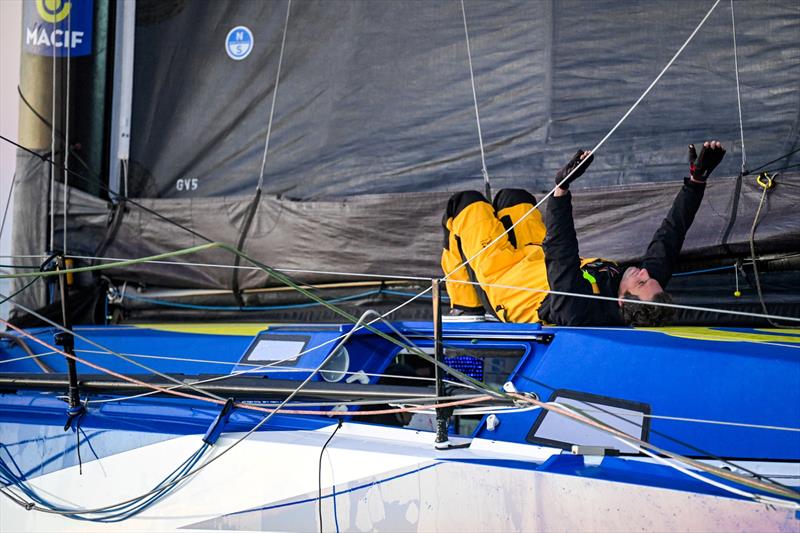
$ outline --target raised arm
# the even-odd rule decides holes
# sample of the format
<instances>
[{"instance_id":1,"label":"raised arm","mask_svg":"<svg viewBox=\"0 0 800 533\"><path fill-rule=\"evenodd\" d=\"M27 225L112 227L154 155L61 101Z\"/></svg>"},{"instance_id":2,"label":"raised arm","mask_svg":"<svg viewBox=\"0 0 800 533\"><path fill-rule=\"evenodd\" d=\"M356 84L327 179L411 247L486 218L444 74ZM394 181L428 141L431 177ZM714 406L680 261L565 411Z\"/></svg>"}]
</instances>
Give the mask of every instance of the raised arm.
<instances>
[{"instance_id":1,"label":"raised arm","mask_svg":"<svg viewBox=\"0 0 800 533\"><path fill-rule=\"evenodd\" d=\"M652 278L656 279L663 288L669 282L687 233L692 224L703 198L707 178L725 155L725 148L717 141L709 141L704 143L698 158L694 145L689 145L690 176L684 180L684 184L676 197L670 210L655 233L647 249L642 265Z\"/></svg>"},{"instance_id":2,"label":"raised arm","mask_svg":"<svg viewBox=\"0 0 800 533\"><path fill-rule=\"evenodd\" d=\"M579 150L570 162L556 174L557 187L553 196L548 200L545 217L546 229L546 237L543 243L549 285L551 290L576 294L593 295L591 283L584 278L580 265L578 242L572 213L571 194L568 190L569 183L581 175L591 162L593 157L583 150ZM604 311L604 302L593 299L550 294L543 319L564 326L577 326L615 324L620 320L612 314Z\"/></svg>"}]
</instances>

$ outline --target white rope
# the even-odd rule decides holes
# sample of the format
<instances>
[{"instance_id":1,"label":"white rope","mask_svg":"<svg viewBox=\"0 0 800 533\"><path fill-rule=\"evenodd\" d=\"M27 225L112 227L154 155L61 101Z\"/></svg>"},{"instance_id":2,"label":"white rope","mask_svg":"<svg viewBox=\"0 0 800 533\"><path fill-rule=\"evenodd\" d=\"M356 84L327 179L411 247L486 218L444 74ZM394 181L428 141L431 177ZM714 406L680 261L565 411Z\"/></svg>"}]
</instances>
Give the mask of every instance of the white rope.
<instances>
[{"instance_id":1,"label":"white rope","mask_svg":"<svg viewBox=\"0 0 800 533\"><path fill-rule=\"evenodd\" d=\"M757 424L714 420L708 419L701 419L641 413L636 414L645 418L685 422L713 425L718 425L747 428L752 429L762 429L793 432L800 432L800 428L780 426ZM587 409L581 408L581 411L588 412L602 413L607 414L607 412L599 409ZM592 405L591 403L581 402L587 405Z\"/></svg>"},{"instance_id":2,"label":"white rope","mask_svg":"<svg viewBox=\"0 0 800 533\"><path fill-rule=\"evenodd\" d=\"M688 463L689 459L679 454L658 448L649 443L646 444L667 457L663 457L647 449L636 442L620 435L622 431L585 415L582 411L571 406L550 401L547 405L562 409L572 414L579 422L606 432L617 440L641 453L646 455L666 466L673 468L693 478L731 493L748 498L761 503L768 503L785 508L800 509L800 504L787 500L759 495L745 491L703 476L677 463L681 462ZM708 466L716 470L720 472L720 468ZM555 414L565 415L556 411ZM738 478L744 478L740 474Z\"/></svg>"},{"instance_id":3,"label":"white rope","mask_svg":"<svg viewBox=\"0 0 800 533\"><path fill-rule=\"evenodd\" d=\"M51 148L49 161L50 167L50 186L49 205L50 211L49 215L50 221L50 251L54 251L55 245L54 241L55 217L55 178L56 172L55 163L56 135L55 131L56 127L56 53L55 46L52 46L52 70L51 103ZM53 17L52 26L53 35L55 35L56 27L55 17Z\"/></svg>"},{"instance_id":4,"label":"white rope","mask_svg":"<svg viewBox=\"0 0 800 533\"><path fill-rule=\"evenodd\" d=\"M676 60L691 41L709 17L721 0L717 0L683 44L644 92L613 127L589 153L587 157L581 160L579 164L570 172L551 190L518 220L497 237L472 256L455 268L442 279L449 282L450 278L455 272L464 267L501 239L525 219L533 212L545 201L554 194L559 187L570 179L570 177L588 161L589 157L595 153L620 126L647 95Z\"/></svg>"},{"instance_id":5,"label":"white rope","mask_svg":"<svg viewBox=\"0 0 800 533\"><path fill-rule=\"evenodd\" d=\"M738 57L736 39L736 31L734 9L734 1L730 0L733 41L733 46L735 66L735 73L737 97L741 144L742 150L741 174L746 174L746 155L743 131L743 123L741 103L740 86L739 78Z\"/></svg>"},{"instance_id":6,"label":"white rope","mask_svg":"<svg viewBox=\"0 0 800 533\"><path fill-rule=\"evenodd\" d=\"M0 360L0 364L3 364L15 362L31 359L37 359L41 357L52 355L56 354L56 352L50 351L46 351L46 352L14 358L10 359Z\"/></svg>"},{"instance_id":7,"label":"white rope","mask_svg":"<svg viewBox=\"0 0 800 533\"><path fill-rule=\"evenodd\" d=\"M71 89L70 84L71 62L71 47L66 46L67 51L66 70L66 88L65 121L64 162L63 185L63 235L62 254L67 254L67 241L68 211L67 203L69 179L70 132L70 97ZM72 35L71 17L72 9L67 15L68 35Z\"/></svg>"},{"instance_id":8,"label":"white rope","mask_svg":"<svg viewBox=\"0 0 800 533\"><path fill-rule=\"evenodd\" d=\"M69 329L25 306L14 299L0 293L0 298L4 298L13 303L23 311L53 327L63 332L68 333L74 337L100 349L106 351L110 354L155 375L172 382L180 386L185 386L199 393L224 402L226 400L210 392L196 389L190 384L184 383L172 377L154 369L148 367L136 361L110 349L80 334L73 329Z\"/></svg>"},{"instance_id":9,"label":"white rope","mask_svg":"<svg viewBox=\"0 0 800 533\"><path fill-rule=\"evenodd\" d=\"M430 282L431 277L397 275L389 274L377 274L331 271L281 268L271 267L275 270L285 273L293 273L327 275L349 277L358 277L374 279L398 280L421 281ZM229 269L256 270L263 270L258 267L248 266L239 266L209 263L201 263L177 261L158 260L142 261L148 264L165 264L169 265L203 267ZM77 255L70 255L66 257L77 259L110 262L127 261L132 259L105 257L100 257ZM36 255L34 256L0 256L8 258L46 258L46 255Z\"/></svg>"},{"instance_id":10,"label":"white rope","mask_svg":"<svg viewBox=\"0 0 800 533\"><path fill-rule=\"evenodd\" d=\"M637 451L650 457L660 463L693 478L728 492L734 494L762 503L768 503L785 508L796 509L800 508L796 503L784 500L764 496L742 490L701 475L665 457L662 457L642 447L637 444L616 435L611 435L617 440Z\"/></svg>"},{"instance_id":11,"label":"white rope","mask_svg":"<svg viewBox=\"0 0 800 533\"><path fill-rule=\"evenodd\" d=\"M553 290L551 289L541 289L500 284L480 283L462 280L448 280L452 283L457 283L488 287L518 290L529 292L544 293L557 295L617 302L664 307L682 310L688 310L726 314L756 318L785 320L797 322L800 322L800 318L766 314L752 313L740 311L728 310L678 304L637 300L590 294L584 294Z\"/></svg>"},{"instance_id":12,"label":"white rope","mask_svg":"<svg viewBox=\"0 0 800 533\"><path fill-rule=\"evenodd\" d=\"M292 0L288 0L286 11L283 33L276 76L275 86L273 92L272 102L269 116L268 125L262 162L257 189L260 191L262 187L270 139L274 113L283 57L291 5Z\"/></svg>"},{"instance_id":13,"label":"white rope","mask_svg":"<svg viewBox=\"0 0 800 533\"><path fill-rule=\"evenodd\" d=\"M484 148L476 91L471 52L464 2L465 1L461 0L461 7L467 51L471 85L474 105L482 167L482 174L484 179L485 189L487 194L491 191L488 171L486 165Z\"/></svg>"}]
</instances>

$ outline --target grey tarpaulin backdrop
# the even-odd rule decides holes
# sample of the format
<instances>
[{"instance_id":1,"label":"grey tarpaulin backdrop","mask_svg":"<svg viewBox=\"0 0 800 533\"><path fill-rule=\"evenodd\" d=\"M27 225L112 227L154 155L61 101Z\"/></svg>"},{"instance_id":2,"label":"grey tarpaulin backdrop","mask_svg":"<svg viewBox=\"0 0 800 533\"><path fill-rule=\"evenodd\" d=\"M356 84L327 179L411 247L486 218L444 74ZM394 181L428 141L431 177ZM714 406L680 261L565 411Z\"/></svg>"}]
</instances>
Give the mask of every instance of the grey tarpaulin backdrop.
<instances>
[{"instance_id":1,"label":"grey tarpaulin backdrop","mask_svg":"<svg viewBox=\"0 0 800 533\"><path fill-rule=\"evenodd\" d=\"M484 187L462 17L459 1L294 1L291 10L264 179L264 194L246 242L246 252L278 267L384 274L437 275L441 239L439 221L449 192ZM213 239L235 244L259 178L277 70L287 2L138 0L131 155L128 189L133 198ZM590 148L604 136L663 68L713 3L693 1L465 1L488 172L494 189L525 186L538 194L550 188L555 171L580 147ZM689 254L718 254L741 161L730 5L723 1L662 80L599 152L591 169L576 185L576 213L583 254L635 260L666 211L685 171L686 143L715 137L729 146L728 156L715 174L702 211L686 243ZM796 0L768 1L735 2L745 144L750 168L800 148L800 5ZM136 257L199 244L199 240L131 206L105 256ZM790 176L772 193L758 230L759 250L797 250L800 234L798 178ZM106 232L108 205L75 190L70 198L69 239L71 252L92 253ZM114 273L115 277L177 287L231 287L229 270L152 266ZM46 167L25 161L20 165L15 221L28 215L47 216L42 204ZM745 244L761 191L746 176L731 243ZM16 253L41 253L46 246L46 220L15 228ZM243 61L233 61L225 52L226 34L240 24L253 31L254 49ZM192 259L231 263L231 257L216 252ZM264 283L263 275L243 275L242 288ZM797 153L779 164L797 164ZM331 276L299 276L313 281Z\"/></svg>"}]
</instances>

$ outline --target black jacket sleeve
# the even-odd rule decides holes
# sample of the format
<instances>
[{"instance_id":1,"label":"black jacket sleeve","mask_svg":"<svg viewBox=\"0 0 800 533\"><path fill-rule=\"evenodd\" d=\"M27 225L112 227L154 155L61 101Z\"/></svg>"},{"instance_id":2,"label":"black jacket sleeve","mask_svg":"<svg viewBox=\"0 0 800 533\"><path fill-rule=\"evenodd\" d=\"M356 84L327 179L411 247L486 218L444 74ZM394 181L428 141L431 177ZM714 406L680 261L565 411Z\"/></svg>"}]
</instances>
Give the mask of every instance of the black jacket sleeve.
<instances>
[{"instance_id":1,"label":"black jacket sleeve","mask_svg":"<svg viewBox=\"0 0 800 533\"><path fill-rule=\"evenodd\" d=\"M683 244L686 234L692 223L702 201L705 189L705 184L692 182L687 178L675 199L669 212L654 235L650 244L647 249L642 265L652 277L665 287L671 278L674 267Z\"/></svg>"},{"instance_id":2,"label":"black jacket sleeve","mask_svg":"<svg viewBox=\"0 0 800 533\"><path fill-rule=\"evenodd\" d=\"M578 243L572 214L571 193L562 196L549 198L546 208L545 221L547 234L543 244L548 280L551 290L576 294L593 295L591 283L584 278L580 265ZM564 326L598 326L622 324L617 303L603 300L550 294L542 306L539 316L545 321Z\"/></svg>"}]
</instances>

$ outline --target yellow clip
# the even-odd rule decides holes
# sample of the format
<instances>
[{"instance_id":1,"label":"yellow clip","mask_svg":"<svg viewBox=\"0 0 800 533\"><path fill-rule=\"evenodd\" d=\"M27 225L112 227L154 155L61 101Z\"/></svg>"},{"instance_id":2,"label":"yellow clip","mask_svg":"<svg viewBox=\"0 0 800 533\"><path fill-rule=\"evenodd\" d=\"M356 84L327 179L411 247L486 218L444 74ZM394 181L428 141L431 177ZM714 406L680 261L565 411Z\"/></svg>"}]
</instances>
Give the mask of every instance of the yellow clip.
<instances>
[{"instance_id":1,"label":"yellow clip","mask_svg":"<svg viewBox=\"0 0 800 533\"><path fill-rule=\"evenodd\" d=\"M757 176L756 180L759 185L763 188L768 190L774 187L774 183L773 179L767 172L763 172Z\"/></svg>"}]
</instances>

